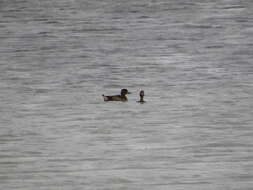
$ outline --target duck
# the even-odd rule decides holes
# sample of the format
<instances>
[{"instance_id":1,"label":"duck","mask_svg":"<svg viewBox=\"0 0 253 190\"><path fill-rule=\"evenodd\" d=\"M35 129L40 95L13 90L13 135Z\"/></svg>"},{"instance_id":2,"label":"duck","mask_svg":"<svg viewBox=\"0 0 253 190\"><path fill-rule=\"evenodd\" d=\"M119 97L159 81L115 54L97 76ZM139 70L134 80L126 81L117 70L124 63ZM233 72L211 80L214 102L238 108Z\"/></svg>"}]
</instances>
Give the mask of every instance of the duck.
<instances>
[{"instance_id":1,"label":"duck","mask_svg":"<svg viewBox=\"0 0 253 190\"><path fill-rule=\"evenodd\" d=\"M132 94L126 89L121 89L121 91L120 95L105 96L104 93L102 96L105 102L106 101L121 101L123 102L128 101L127 96L126 98L126 94Z\"/></svg>"},{"instance_id":2,"label":"duck","mask_svg":"<svg viewBox=\"0 0 253 190\"><path fill-rule=\"evenodd\" d=\"M145 103L147 101L144 101L144 90L141 90L139 94L140 96L140 100L136 102L141 103Z\"/></svg>"}]
</instances>

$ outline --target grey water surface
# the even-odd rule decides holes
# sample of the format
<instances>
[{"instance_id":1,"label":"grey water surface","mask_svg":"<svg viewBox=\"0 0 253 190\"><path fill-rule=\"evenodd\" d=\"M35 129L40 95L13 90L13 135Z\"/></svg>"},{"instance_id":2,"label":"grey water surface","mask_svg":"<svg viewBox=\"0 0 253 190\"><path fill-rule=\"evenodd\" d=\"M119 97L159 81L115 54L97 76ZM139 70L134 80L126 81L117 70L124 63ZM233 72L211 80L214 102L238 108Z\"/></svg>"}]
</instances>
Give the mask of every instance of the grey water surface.
<instances>
[{"instance_id":1,"label":"grey water surface","mask_svg":"<svg viewBox=\"0 0 253 190\"><path fill-rule=\"evenodd\" d=\"M253 184L253 1L247 0L86 0L0 0L0 190L81 190L126 190L253 190ZM128 102L104 102L101 95L119 94L121 88L126 88L132 92ZM138 104L138 94L141 89L145 90L145 104Z\"/></svg>"}]
</instances>

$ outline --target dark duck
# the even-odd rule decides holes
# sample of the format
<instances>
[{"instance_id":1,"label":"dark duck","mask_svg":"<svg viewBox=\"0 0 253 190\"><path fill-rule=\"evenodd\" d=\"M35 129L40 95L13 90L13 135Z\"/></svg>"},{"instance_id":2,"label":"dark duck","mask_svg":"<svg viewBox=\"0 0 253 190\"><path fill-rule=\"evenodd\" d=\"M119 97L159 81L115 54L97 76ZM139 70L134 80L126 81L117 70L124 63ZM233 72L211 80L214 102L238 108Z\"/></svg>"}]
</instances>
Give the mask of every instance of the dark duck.
<instances>
[{"instance_id":1,"label":"dark duck","mask_svg":"<svg viewBox=\"0 0 253 190\"><path fill-rule=\"evenodd\" d=\"M130 94L130 92L126 89L121 89L121 91L120 95L106 96L104 94L102 95L104 99L104 101L128 101L127 96L126 98L126 94Z\"/></svg>"},{"instance_id":2,"label":"dark duck","mask_svg":"<svg viewBox=\"0 0 253 190\"><path fill-rule=\"evenodd\" d=\"M141 90L139 96L140 94L140 100L136 102L141 103L145 103L144 98L144 92L145 91Z\"/></svg>"}]
</instances>

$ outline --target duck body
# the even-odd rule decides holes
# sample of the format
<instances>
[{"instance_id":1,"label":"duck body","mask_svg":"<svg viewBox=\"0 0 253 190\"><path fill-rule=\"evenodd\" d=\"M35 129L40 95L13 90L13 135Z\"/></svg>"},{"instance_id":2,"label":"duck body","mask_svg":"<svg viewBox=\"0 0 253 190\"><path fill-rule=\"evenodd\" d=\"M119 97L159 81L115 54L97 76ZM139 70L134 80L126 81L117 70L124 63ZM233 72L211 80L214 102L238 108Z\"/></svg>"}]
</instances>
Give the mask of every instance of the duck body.
<instances>
[{"instance_id":1,"label":"duck body","mask_svg":"<svg viewBox=\"0 0 253 190\"><path fill-rule=\"evenodd\" d=\"M118 95L108 96L102 95L104 99L104 101L128 101L127 97L125 96Z\"/></svg>"},{"instance_id":2,"label":"duck body","mask_svg":"<svg viewBox=\"0 0 253 190\"><path fill-rule=\"evenodd\" d=\"M137 101L137 102L142 104L147 102L143 100L141 100Z\"/></svg>"},{"instance_id":3,"label":"duck body","mask_svg":"<svg viewBox=\"0 0 253 190\"><path fill-rule=\"evenodd\" d=\"M102 95L104 100L105 101L121 101L123 102L128 101L127 96L126 98L126 94L130 94L130 93L127 89L123 89L122 88L121 93L120 95L116 95L108 96Z\"/></svg>"}]
</instances>

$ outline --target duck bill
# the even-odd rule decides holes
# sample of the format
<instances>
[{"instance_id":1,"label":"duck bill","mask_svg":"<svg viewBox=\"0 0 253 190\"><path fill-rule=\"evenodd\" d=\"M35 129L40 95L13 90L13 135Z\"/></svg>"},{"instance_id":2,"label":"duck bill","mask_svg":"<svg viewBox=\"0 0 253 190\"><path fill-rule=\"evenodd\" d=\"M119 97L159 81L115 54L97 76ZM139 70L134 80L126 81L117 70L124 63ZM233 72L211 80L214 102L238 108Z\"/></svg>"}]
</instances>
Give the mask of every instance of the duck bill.
<instances>
[{"instance_id":1,"label":"duck bill","mask_svg":"<svg viewBox=\"0 0 253 190\"><path fill-rule=\"evenodd\" d=\"M126 93L129 94L133 94L130 92Z\"/></svg>"}]
</instances>

